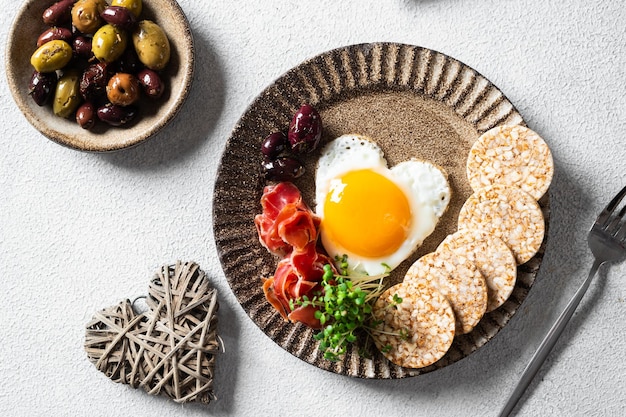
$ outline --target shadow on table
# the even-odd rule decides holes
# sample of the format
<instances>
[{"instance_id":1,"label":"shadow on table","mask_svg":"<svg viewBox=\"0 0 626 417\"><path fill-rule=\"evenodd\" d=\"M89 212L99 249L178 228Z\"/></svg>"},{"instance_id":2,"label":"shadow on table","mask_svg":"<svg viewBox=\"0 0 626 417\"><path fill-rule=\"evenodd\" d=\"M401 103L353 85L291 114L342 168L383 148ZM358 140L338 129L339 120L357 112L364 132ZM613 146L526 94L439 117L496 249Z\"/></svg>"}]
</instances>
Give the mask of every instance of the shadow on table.
<instances>
[{"instance_id":1,"label":"shadow on table","mask_svg":"<svg viewBox=\"0 0 626 417\"><path fill-rule=\"evenodd\" d=\"M236 394L238 379L238 374L237 369L239 366L237 352L237 344L241 341L240 329L240 324L232 305L220 298L218 325L218 333L223 343L222 349L216 358L214 373L214 382L213 389L217 399L208 404L193 403L185 403L184 408L188 410L192 410L200 412L207 415L230 415L234 407L235 402L241 399Z\"/></svg>"},{"instance_id":2,"label":"shadow on table","mask_svg":"<svg viewBox=\"0 0 626 417\"><path fill-rule=\"evenodd\" d=\"M431 4L437 3L441 3L443 1L441 0L404 0L404 4L405 3L411 6L415 5L415 6Z\"/></svg>"},{"instance_id":3,"label":"shadow on table","mask_svg":"<svg viewBox=\"0 0 626 417\"><path fill-rule=\"evenodd\" d=\"M138 169L154 167L164 164L178 163L184 160L210 136L222 112L225 99L225 83L222 69L219 59L209 41L203 35L202 31L194 31L194 39L195 55L196 59L193 84L188 97L179 113L169 125L153 138L132 148L117 152L101 155L113 164Z\"/></svg>"},{"instance_id":4,"label":"shadow on table","mask_svg":"<svg viewBox=\"0 0 626 417\"><path fill-rule=\"evenodd\" d=\"M593 257L587 243L587 234L593 222L610 197L610 193L605 196L607 201L593 202L588 196L594 194L586 190L580 189L574 178L569 178L564 168L557 166L558 175L551 194L552 214L550 238L546 255L544 272L539 275L544 278L539 280L529 294L532 305L527 306L525 313L519 316L513 330L519 331L514 340L502 338L501 343L525 346L526 353L520 356L524 362L519 374L514 375L511 390L503 393L499 406L504 404L515 387L524 369L541 342L578 288L587 276L591 268ZM532 394L562 355L564 350L583 328L585 322L604 294L606 288L607 268L601 268L597 276L555 346L530 384L516 407L510 415L517 415L524 403ZM535 338L527 338L533 327L538 327ZM533 346L528 346L529 339L533 342ZM513 354L520 354L518 348ZM522 330L517 330L519 326L523 326Z\"/></svg>"},{"instance_id":5,"label":"shadow on table","mask_svg":"<svg viewBox=\"0 0 626 417\"><path fill-rule=\"evenodd\" d=\"M228 414L232 411L234 403L239 399L236 394L238 381L237 379L239 363L237 353L237 346L241 341L241 326L238 318L234 310L238 306L223 302L220 305L220 315L219 319L221 324L218 324L219 333L224 343L224 352L219 355L216 362L215 391L218 398L213 408L220 410Z\"/></svg>"}]
</instances>

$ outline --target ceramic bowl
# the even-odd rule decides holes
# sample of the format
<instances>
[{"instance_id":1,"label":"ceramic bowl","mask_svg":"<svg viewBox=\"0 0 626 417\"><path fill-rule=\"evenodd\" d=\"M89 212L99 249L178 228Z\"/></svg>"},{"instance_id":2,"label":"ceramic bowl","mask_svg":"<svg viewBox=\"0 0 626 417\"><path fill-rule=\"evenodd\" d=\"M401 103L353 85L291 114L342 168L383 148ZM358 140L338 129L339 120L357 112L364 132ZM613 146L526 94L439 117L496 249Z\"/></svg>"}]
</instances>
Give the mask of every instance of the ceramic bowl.
<instances>
[{"instance_id":1,"label":"ceramic bowl","mask_svg":"<svg viewBox=\"0 0 626 417\"><path fill-rule=\"evenodd\" d=\"M74 149L93 152L110 152L134 146L152 137L172 121L181 108L189 93L192 83L194 67L194 52L193 39L187 18L175 0L144 0L141 18L155 21L166 33L170 42L171 52L170 62L161 74L166 86L165 94L159 100L149 100L143 97L138 104L139 111L134 120L121 127L113 127L100 122L90 130L85 130L78 125L73 116L66 119L54 115L51 105L38 106L29 95L29 82L34 69L30 63L30 57L35 50L38 36L47 28L42 19L42 13L55 1L25 0L14 21L8 37L5 60L6 73L9 86L15 101L29 122L44 135L55 142Z\"/></svg>"}]
</instances>

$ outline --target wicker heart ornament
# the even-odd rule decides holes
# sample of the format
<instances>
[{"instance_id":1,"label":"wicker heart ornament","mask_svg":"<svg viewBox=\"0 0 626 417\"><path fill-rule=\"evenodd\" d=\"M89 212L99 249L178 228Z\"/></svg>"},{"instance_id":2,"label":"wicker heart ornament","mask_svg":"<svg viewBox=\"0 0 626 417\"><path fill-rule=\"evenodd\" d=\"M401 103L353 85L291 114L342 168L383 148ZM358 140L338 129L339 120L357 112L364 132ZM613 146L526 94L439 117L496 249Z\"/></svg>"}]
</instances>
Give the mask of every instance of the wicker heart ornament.
<instances>
[{"instance_id":1,"label":"wicker heart ornament","mask_svg":"<svg viewBox=\"0 0 626 417\"><path fill-rule=\"evenodd\" d=\"M85 349L90 360L97 368L113 381L130 385L135 388L141 387L150 394L165 396L179 403L192 402L208 403L216 399L213 389L215 359L219 349L217 330L217 291L210 286L207 275L193 262L179 263L173 266L163 266L151 282L146 300L148 310L140 313L135 311L131 302L127 300L96 313L86 327Z\"/></svg>"}]
</instances>

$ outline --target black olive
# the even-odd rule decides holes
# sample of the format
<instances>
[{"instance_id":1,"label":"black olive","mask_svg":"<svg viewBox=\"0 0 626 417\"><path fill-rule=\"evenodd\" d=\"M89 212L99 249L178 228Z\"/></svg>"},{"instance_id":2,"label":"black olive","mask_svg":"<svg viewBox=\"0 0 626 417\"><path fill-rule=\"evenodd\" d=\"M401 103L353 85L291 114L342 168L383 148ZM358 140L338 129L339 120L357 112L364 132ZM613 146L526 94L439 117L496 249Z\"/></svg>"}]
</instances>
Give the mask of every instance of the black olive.
<instances>
[{"instance_id":1,"label":"black olive","mask_svg":"<svg viewBox=\"0 0 626 417\"><path fill-rule=\"evenodd\" d=\"M93 101L104 96L106 93L106 87L109 81L107 63L103 62L99 62L88 66L82 74L80 81L80 92L83 98L88 101Z\"/></svg>"},{"instance_id":2,"label":"black olive","mask_svg":"<svg viewBox=\"0 0 626 417\"><path fill-rule=\"evenodd\" d=\"M125 7L119 6L107 6L99 15L108 23L115 26L128 31L132 31L137 24L137 20L134 14L130 10Z\"/></svg>"},{"instance_id":3,"label":"black olive","mask_svg":"<svg viewBox=\"0 0 626 417\"><path fill-rule=\"evenodd\" d=\"M79 125L84 129L89 130L95 125L96 121L96 110L94 105L90 102L85 102L81 105L80 105L76 112L76 120Z\"/></svg>"},{"instance_id":4,"label":"black olive","mask_svg":"<svg viewBox=\"0 0 626 417\"><path fill-rule=\"evenodd\" d=\"M164 92L165 86L159 75L154 71L147 68L140 71L137 75L137 77L144 93L148 98L155 99L160 98Z\"/></svg>"},{"instance_id":5,"label":"black olive","mask_svg":"<svg viewBox=\"0 0 626 417\"><path fill-rule=\"evenodd\" d=\"M303 175L305 170L302 164L294 158L288 157L281 157L276 159L264 162L263 167L266 180L275 181L291 181Z\"/></svg>"},{"instance_id":6,"label":"black olive","mask_svg":"<svg viewBox=\"0 0 626 417\"><path fill-rule=\"evenodd\" d=\"M294 116L289 127L288 138L293 151L300 154L310 152L317 148L321 139L322 133L322 123L320 115L315 108L308 104L303 104Z\"/></svg>"},{"instance_id":7,"label":"black olive","mask_svg":"<svg viewBox=\"0 0 626 417\"><path fill-rule=\"evenodd\" d=\"M29 94L38 105L42 106L48 103L54 95L57 82L57 76L56 72L42 73L34 70L29 85Z\"/></svg>"},{"instance_id":8,"label":"black olive","mask_svg":"<svg viewBox=\"0 0 626 417\"><path fill-rule=\"evenodd\" d=\"M77 35L74 39L72 43L72 47L74 55L88 60L93 57L92 46L92 42L91 38L80 35Z\"/></svg>"},{"instance_id":9,"label":"black olive","mask_svg":"<svg viewBox=\"0 0 626 417\"><path fill-rule=\"evenodd\" d=\"M97 109L97 114L98 118L103 121L113 126L120 126L125 124L129 122L136 116L137 112L136 107L132 106L121 106L108 103L101 107Z\"/></svg>"},{"instance_id":10,"label":"black olive","mask_svg":"<svg viewBox=\"0 0 626 417\"><path fill-rule=\"evenodd\" d=\"M264 156L268 159L272 160L277 158L282 154L290 149L289 141L286 135L282 132L274 132L266 137L262 143L261 147L261 151Z\"/></svg>"}]
</instances>

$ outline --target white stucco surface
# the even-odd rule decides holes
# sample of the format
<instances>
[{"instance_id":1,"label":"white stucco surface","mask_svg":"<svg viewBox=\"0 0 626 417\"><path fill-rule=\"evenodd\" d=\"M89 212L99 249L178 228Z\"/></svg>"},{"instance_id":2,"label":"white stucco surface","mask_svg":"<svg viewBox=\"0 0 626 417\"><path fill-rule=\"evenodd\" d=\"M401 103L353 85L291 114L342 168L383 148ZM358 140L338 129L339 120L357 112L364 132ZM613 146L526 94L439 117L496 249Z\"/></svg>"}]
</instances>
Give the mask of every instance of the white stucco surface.
<instances>
[{"instance_id":1,"label":"white stucco surface","mask_svg":"<svg viewBox=\"0 0 626 417\"><path fill-rule=\"evenodd\" d=\"M462 0L208 1L179 0L194 33L197 56L195 79L191 95L176 120L148 144L114 154L89 154L67 149L47 140L25 120L9 94L3 63L0 85L0 270L0 324L0 416L384 416L495 416L540 341L587 273L593 259L586 245L586 231L611 195L626 184L626 8L621 1ZM217 257L212 230L212 188L220 156L231 130L254 97L275 79L307 58L340 46L375 41L395 41L436 49L473 67L502 90L532 127L551 145L557 172L550 190L552 213L547 252L535 284L516 316L492 341L469 357L442 370L419 377L392 381L350 379L317 369L288 354L263 334L239 306L225 279ZM83 347L84 327L95 311L145 293L149 279L159 266L179 259L195 260L208 272L220 293L220 329L227 351L218 358L216 388L219 400L207 406L182 406L109 381L87 360ZM518 416L622 416L626 406L626 262L601 271L555 349L515 411ZM5 2L0 18L1 56L5 55L6 38L18 5Z\"/></svg>"}]
</instances>

